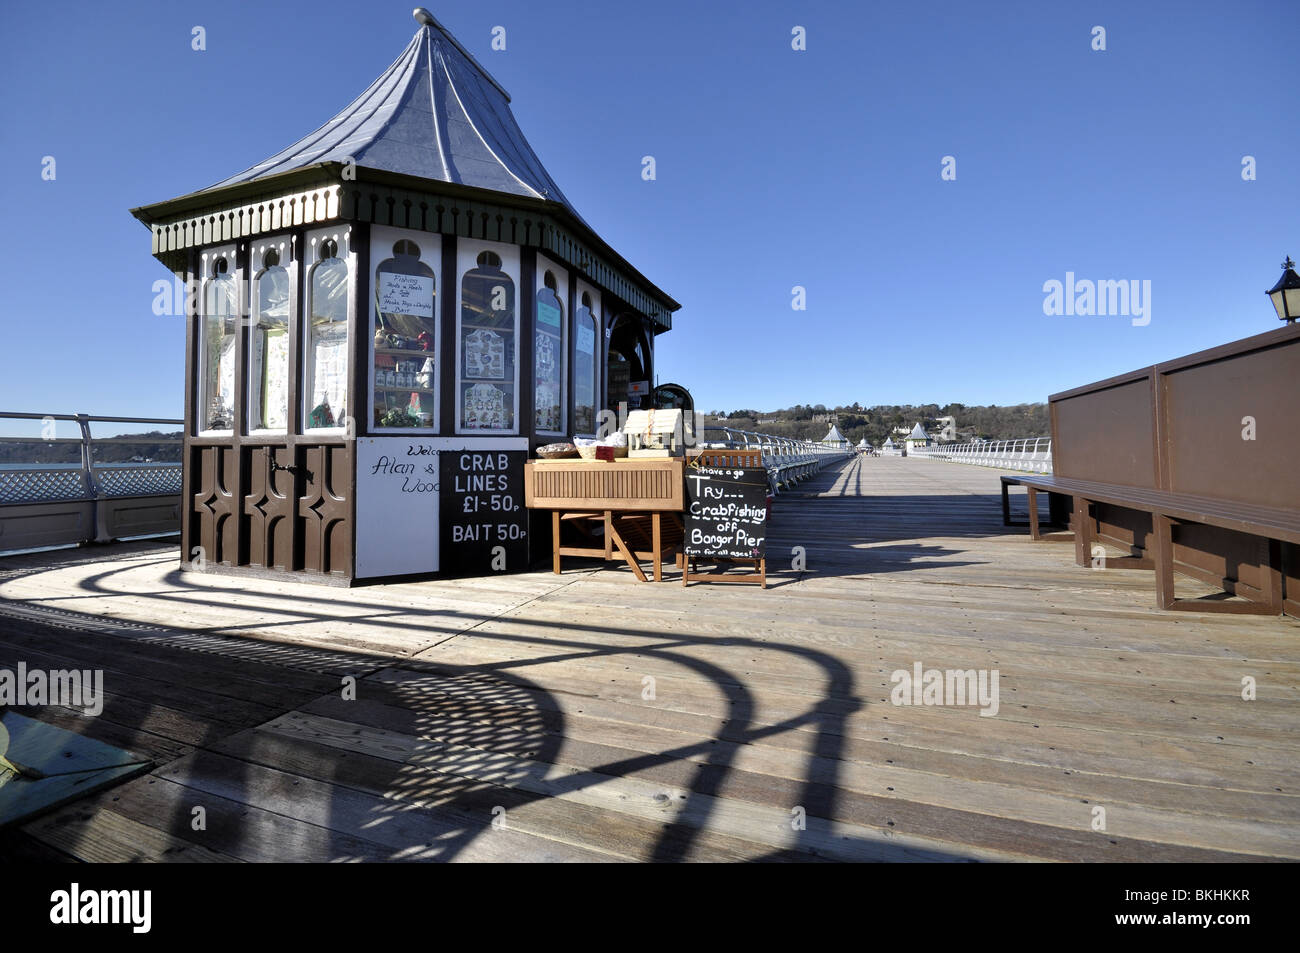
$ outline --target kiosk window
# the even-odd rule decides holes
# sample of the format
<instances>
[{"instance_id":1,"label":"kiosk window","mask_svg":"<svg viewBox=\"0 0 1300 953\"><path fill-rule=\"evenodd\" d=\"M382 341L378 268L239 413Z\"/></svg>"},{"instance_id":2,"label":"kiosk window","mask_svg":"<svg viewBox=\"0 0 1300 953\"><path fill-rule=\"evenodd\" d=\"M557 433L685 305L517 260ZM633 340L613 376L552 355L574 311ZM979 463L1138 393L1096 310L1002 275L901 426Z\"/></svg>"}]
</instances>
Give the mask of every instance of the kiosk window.
<instances>
[{"instance_id":1,"label":"kiosk window","mask_svg":"<svg viewBox=\"0 0 1300 953\"><path fill-rule=\"evenodd\" d=\"M306 353L307 371L304 387L307 411L304 429L343 427L347 413L348 323L349 267L341 257L335 239L326 238L319 243L318 260L311 270L308 283L309 309L310 320Z\"/></svg>"},{"instance_id":2,"label":"kiosk window","mask_svg":"<svg viewBox=\"0 0 1300 953\"><path fill-rule=\"evenodd\" d=\"M436 400L440 378L437 371L438 329L436 302L436 278L434 270L422 260L420 246L409 240L399 240L392 247L392 256L377 265L374 278L375 318L373 337L373 425L378 428L436 428Z\"/></svg>"},{"instance_id":3,"label":"kiosk window","mask_svg":"<svg viewBox=\"0 0 1300 953\"><path fill-rule=\"evenodd\" d=\"M255 321L252 341L249 373L251 428L259 430L283 431L287 428L288 416L290 361L289 336L290 298L290 279L288 269L281 262L281 251L273 246L262 253L262 270L255 275L252 297Z\"/></svg>"},{"instance_id":4,"label":"kiosk window","mask_svg":"<svg viewBox=\"0 0 1300 953\"><path fill-rule=\"evenodd\" d=\"M223 255L213 259L210 274L204 288L201 386L199 411L201 431L229 431L233 429L238 313L237 283L229 272L230 260Z\"/></svg>"},{"instance_id":5,"label":"kiosk window","mask_svg":"<svg viewBox=\"0 0 1300 953\"><path fill-rule=\"evenodd\" d=\"M590 295L583 293L582 302L575 316L575 355L574 378L575 409L574 430L576 434L595 434L596 354L597 330L596 319L592 312Z\"/></svg>"},{"instance_id":6,"label":"kiosk window","mask_svg":"<svg viewBox=\"0 0 1300 953\"><path fill-rule=\"evenodd\" d=\"M459 429L466 431L517 432L516 356L517 322L514 280L501 269L501 259L494 252L483 252L477 259L478 267L467 272L462 281L458 335L460 379L458 383Z\"/></svg>"},{"instance_id":7,"label":"kiosk window","mask_svg":"<svg viewBox=\"0 0 1300 953\"><path fill-rule=\"evenodd\" d=\"M566 424L563 404L563 389L566 358L566 340L563 307L556 292L557 284L554 274L547 270L544 277L544 287L537 293L534 353L535 409L535 431L549 433L563 433Z\"/></svg>"}]
</instances>

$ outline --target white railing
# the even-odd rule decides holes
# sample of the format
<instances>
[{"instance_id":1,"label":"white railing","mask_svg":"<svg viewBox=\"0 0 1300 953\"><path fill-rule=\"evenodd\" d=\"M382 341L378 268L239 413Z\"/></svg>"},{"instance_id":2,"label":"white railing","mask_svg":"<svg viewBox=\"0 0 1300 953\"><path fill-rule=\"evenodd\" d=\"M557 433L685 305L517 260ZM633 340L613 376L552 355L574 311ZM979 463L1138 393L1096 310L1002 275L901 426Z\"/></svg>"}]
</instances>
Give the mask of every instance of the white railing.
<instances>
[{"instance_id":1,"label":"white railing","mask_svg":"<svg viewBox=\"0 0 1300 953\"><path fill-rule=\"evenodd\" d=\"M727 427L704 427L701 449L759 449L774 493L782 488L787 488L819 471L828 464L848 457L854 451L846 445L842 448L829 447L816 442L746 431Z\"/></svg>"},{"instance_id":2,"label":"white railing","mask_svg":"<svg viewBox=\"0 0 1300 953\"><path fill-rule=\"evenodd\" d=\"M927 448L908 449L908 455L995 468L1051 474L1053 469L1050 437L1037 437L1012 440L975 442L959 444L937 445Z\"/></svg>"}]
</instances>

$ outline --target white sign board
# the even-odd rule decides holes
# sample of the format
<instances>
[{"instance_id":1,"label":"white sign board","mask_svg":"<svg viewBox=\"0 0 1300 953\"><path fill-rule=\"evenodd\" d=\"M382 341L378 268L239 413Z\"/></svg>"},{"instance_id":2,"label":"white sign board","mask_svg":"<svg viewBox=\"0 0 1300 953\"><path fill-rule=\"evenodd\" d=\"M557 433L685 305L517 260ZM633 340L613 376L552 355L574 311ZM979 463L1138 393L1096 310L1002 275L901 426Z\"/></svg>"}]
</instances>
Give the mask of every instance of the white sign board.
<instances>
[{"instance_id":1,"label":"white sign board","mask_svg":"<svg viewBox=\"0 0 1300 953\"><path fill-rule=\"evenodd\" d=\"M439 568L439 508L438 445L445 441L393 437L357 439L357 478L356 577L367 578L391 575L437 572Z\"/></svg>"},{"instance_id":2,"label":"white sign board","mask_svg":"<svg viewBox=\"0 0 1300 953\"><path fill-rule=\"evenodd\" d=\"M378 277L379 283L379 310L384 313L409 315L429 319L433 319L433 279L428 277L387 273L380 273Z\"/></svg>"}]
</instances>

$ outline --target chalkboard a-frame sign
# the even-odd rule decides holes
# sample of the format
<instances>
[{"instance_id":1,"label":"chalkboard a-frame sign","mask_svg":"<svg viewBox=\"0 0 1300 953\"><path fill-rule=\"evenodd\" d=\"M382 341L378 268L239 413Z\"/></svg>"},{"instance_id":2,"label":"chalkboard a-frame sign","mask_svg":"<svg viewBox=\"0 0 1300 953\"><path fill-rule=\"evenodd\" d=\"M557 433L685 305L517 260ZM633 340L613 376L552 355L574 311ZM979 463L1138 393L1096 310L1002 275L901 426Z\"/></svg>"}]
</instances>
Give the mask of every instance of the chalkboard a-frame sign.
<instances>
[{"instance_id":1,"label":"chalkboard a-frame sign","mask_svg":"<svg viewBox=\"0 0 1300 953\"><path fill-rule=\"evenodd\" d=\"M762 467L728 468L691 467L686 470L686 500L683 585L700 580L723 582L758 583L765 589L765 549L767 522L767 497L769 486L766 470ZM757 572L748 574L695 573L692 569L696 559L713 562L754 561Z\"/></svg>"}]
</instances>

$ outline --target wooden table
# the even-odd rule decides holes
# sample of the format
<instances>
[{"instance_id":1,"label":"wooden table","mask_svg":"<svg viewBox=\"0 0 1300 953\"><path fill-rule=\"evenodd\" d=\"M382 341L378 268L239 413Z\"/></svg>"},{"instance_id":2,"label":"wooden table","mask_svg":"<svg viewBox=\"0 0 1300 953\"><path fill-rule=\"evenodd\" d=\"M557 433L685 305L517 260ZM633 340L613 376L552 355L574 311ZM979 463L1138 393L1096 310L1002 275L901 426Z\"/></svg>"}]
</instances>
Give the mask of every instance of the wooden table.
<instances>
[{"instance_id":1,"label":"wooden table","mask_svg":"<svg viewBox=\"0 0 1300 953\"><path fill-rule=\"evenodd\" d=\"M684 530L684 461L680 458L650 458L607 461L565 460L556 461L530 460L525 467L525 492L527 508L551 510L553 571L559 575L563 555L625 560L639 581L649 581L638 560L651 559L655 581L661 581L664 559L679 556ZM566 524L587 534L594 542L597 525L603 537L600 545L563 545L562 535Z\"/></svg>"}]
</instances>

